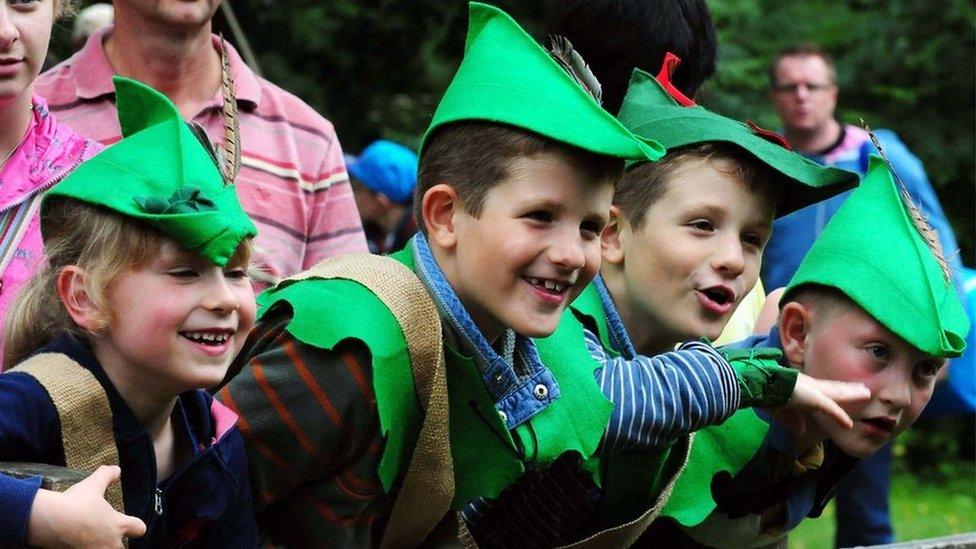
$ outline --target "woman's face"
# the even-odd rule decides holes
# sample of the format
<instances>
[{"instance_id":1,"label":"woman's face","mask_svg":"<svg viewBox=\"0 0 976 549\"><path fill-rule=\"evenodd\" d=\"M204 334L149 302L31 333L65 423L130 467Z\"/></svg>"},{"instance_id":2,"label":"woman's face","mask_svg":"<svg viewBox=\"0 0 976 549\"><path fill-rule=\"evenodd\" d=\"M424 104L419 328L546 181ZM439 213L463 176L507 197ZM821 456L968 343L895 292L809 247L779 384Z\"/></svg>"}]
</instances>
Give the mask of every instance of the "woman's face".
<instances>
[{"instance_id":1,"label":"woman's face","mask_svg":"<svg viewBox=\"0 0 976 549\"><path fill-rule=\"evenodd\" d=\"M28 101L32 84L42 68L48 49L56 6L53 0L0 0L0 108L4 107L26 97Z\"/></svg>"}]
</instances>

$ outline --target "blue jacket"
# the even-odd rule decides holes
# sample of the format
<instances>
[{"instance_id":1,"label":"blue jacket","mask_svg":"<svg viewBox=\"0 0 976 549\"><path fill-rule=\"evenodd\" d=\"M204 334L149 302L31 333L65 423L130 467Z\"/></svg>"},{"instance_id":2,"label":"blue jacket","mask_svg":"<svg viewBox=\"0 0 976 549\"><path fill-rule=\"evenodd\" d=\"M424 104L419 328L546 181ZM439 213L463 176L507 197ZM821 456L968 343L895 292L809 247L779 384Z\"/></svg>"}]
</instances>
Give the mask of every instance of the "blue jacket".
<instances>
[{"instance_id":1,"label":"blue jacket","mask_svg":"<svg viewBox=\"0 0 976 549\"><path fill-rule=\"evenodd\" d=\"M160 481L156 478L155 455L152 439L119 394L90 351L67 336L61 336L39 352L57 352L65 354L93 373L106 392L113 415L113 427L122 473L121 479L126 513L146 521L147 533L143 538L130 540L130 548L149 547L254 547L257 543L257 531L252 512L246 457L242 437L234 425L236 417L201 389L179 395L173 417L182 421L182 436L188 436L195 455L168 478ZM24 461L65 465L58 414L45 389L30 375L15 372L0 375L0 461ZM0 474L0 543L23 544L31 505L40 484L39 477L20 481Z\"/></svg>"},{"instance_id":2,"label":"blue jacket","mask_svg":"<svg viewBox=\"0 0 976 549\"><path fill-rule=\"evenodd\" d=\"M767 291L786 286L815 240L852 191L848 191L822 202L806 207L774 221L772 235L763 255L761 278ZM875 132L896 173L900 177L932 227L938 231L943 248L956 276L954 283L962 299L960 274L962 267L957 241L919 159L913 155L895 133L889 130L880 129ZM869 155L877 153L866 132L854 126L846 125L841 143L823 155L804 155L815 162L856 172L863 175L867 169Z\"/></svg>"}]
</instances>

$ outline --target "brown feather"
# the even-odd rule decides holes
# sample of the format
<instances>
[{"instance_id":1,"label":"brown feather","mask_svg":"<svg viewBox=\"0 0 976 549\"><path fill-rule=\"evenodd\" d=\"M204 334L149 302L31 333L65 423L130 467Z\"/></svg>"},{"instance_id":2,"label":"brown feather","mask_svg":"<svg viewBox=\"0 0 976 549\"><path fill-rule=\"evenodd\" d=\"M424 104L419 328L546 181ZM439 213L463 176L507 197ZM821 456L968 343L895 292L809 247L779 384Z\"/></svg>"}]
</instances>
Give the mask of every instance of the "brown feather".
<instances>
[{"instance_id":1,"label":"brown feather","mask_svg":"<svg viewBox=\"0 0 976 549\"><path fill-rule=\"evenodd\" d=\"M868 133L872 142L892 173L899 188L901 197L909 213L909 217L940 265L944 279L947 284L951 284L952 269L945 256L938 233L927 221L924 214L920 211L911 196L907 187L894 169L881 144L867 123L861 117L860 122Z\"/></svg>"},{"instance_id":2,"label":"brown feather","mask_svg":"<svg viewBox=\"0 0 976 549\"><path fill-rule=\"evenodd\" d=\"M241 157L239 123L236 97L234 90L234 82L231 70L229 57L226 44L221 35L221 51L220 49L222 101L224 129L224 141L223 145L224 163L221 169L226 184L229 185L233 183L241 167Z\"/></svg>"},{"instance_id":3,"label":"brown feather","mask_svg":"<svg viewBox=\"0 0 976 549\"><path fill-rule=\"evenodd\" d=\"M571 43L567 38L557 35L550 35L551 47L549 53L556 62L600 104L602 100L602 87L598 80L583 58L573 47Z\"/></svg>"}]
</instances>

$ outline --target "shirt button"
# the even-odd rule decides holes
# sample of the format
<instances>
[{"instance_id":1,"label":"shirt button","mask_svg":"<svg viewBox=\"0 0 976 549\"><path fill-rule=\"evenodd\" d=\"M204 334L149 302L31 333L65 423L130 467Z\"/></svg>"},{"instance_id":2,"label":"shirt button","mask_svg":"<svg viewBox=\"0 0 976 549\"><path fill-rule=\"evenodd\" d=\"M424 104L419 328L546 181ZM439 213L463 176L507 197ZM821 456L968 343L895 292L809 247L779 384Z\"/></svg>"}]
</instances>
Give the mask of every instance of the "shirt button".
<instances>
[{"instance_id":1,"label":"shirt button","mask_svg":"<svg viewBox=\"0 0 976 549\"><path fill-rule=\"evenodd\" d=\"M507 426L507 418L508 420L507 414L503 411L498 411L498 413L503 423L505 423Z\"/></svg>"},{"instance_id":2,"label":"shirt button","mask_svg":"<svg viewBox=\"0 0 976 549\"><path fill-rule=\"evenodd\" d=\"M539 384L534 387L533 393L535 397L539 400L544 400L548 396L549 392L547 386L543 384Z\"/></svg>"}]
</instances>

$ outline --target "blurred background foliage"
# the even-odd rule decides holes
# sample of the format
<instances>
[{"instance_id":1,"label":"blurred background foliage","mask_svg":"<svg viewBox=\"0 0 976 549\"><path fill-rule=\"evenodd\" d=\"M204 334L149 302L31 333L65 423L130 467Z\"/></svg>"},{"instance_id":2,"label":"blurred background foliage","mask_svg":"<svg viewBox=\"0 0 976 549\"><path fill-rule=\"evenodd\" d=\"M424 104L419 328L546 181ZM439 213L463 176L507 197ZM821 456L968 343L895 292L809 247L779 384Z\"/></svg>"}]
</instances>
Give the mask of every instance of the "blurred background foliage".
<instances>
[{"instance_id":1,"label":"blurred background foliage","mask_svg":"<svg viewBox=\"0 0 976 549\"><path fill-rule=\"evenodd\" d=\"M839 117L853 124L862 116L871 126L893 128L922 160L956 230L963 252L963 262L972 266L974 262L976 179L974 161L976 126L976 80L974 68L976 11L972 0L810 0L787 2L776 0L710 0L709 5L719 33L718 73L704 88L699 102L724 114L776 129L778 122L766 96L768 63L779 49L797 42L817 42L836 57L841 94ZM465 0L234 0L232 5L256 53L265 77L302 97L334 123L346 151L356 152L376 138L384 137L416 146L440 96L458 64L466 30ZM493 0L539 37L551 0ZM54 57L66 55L64 31L57 33ZM214 24L218 30L227 28L219 11Z\"/></svg>"}]
</instances>

